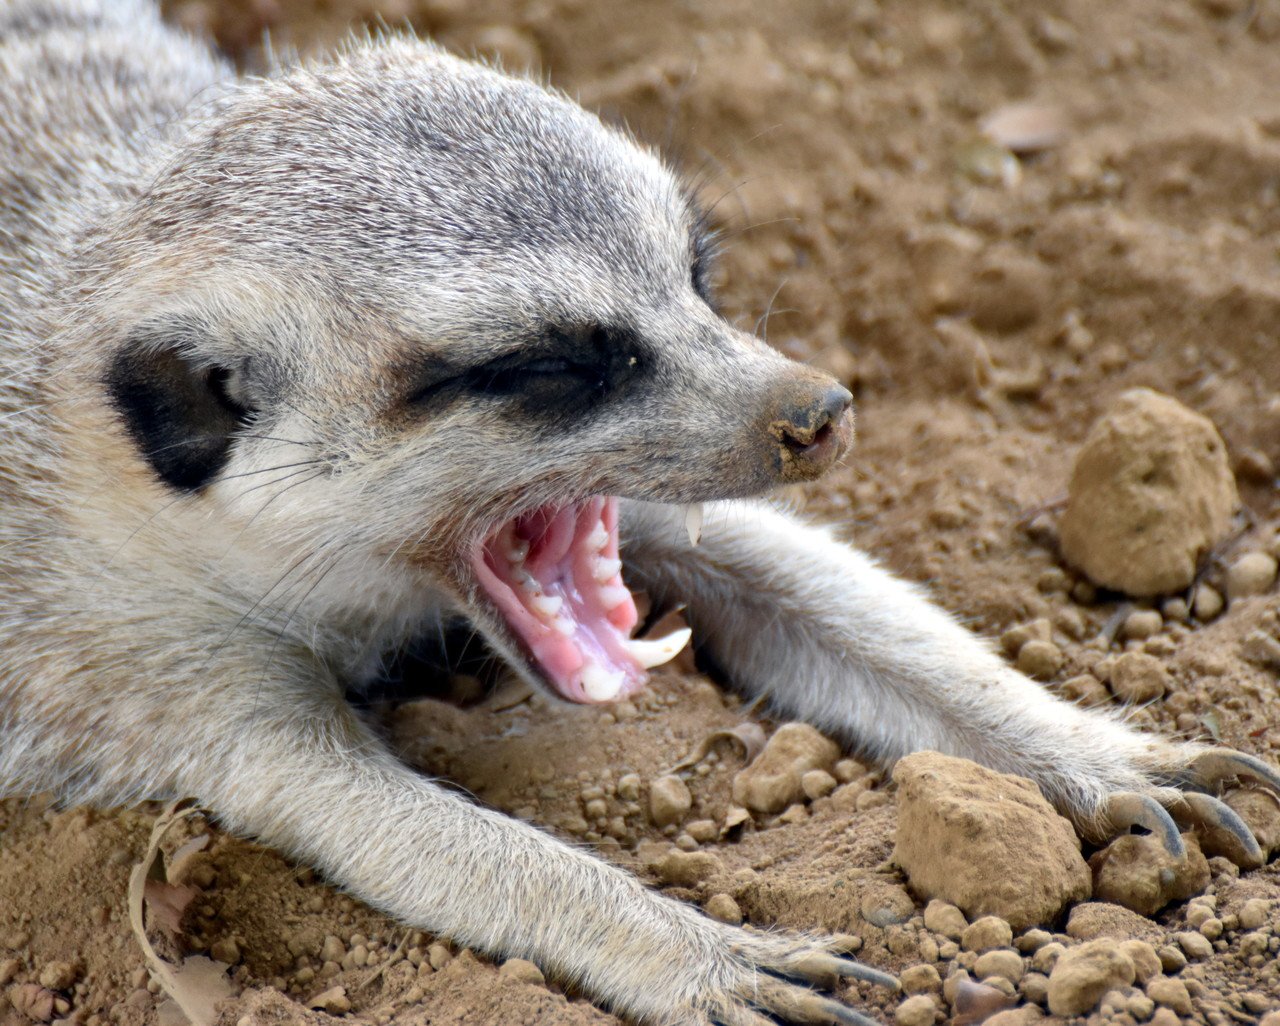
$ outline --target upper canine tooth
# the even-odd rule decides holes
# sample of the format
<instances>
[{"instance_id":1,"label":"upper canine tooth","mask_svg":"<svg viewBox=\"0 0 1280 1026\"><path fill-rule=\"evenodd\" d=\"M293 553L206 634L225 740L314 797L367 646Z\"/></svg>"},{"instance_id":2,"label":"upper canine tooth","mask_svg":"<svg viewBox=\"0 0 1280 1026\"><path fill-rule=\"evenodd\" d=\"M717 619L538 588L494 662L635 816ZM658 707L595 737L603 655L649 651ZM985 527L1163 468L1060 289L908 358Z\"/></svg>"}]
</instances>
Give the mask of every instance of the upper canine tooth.
<instances>
[{"instance_id":1,"label":"upper canine tooth","mask_svg":"<svg viewBox=\"0 0 1280 1026\"><path fill-rule=\"evenodd\" d=\"M582 669L581 682L586 696L594 701L608 701L617 697L621 690L625 679L625 674L622 670L612 671L608 670L596 663L589 663Z\"/></svg>"},{"instance_id":2,"label":"upper canine tooth","mask_svg":"<svg viewBox=\"0 0 1280 1026\"><path fill-rule=\"evenodd\" d=\"M598 551L606 546L609 540L609 533L602 521L597 521L587 539L587 543L590 549L594 551Z\"/></svg>"},{"instance_id":3,"label":"upper canine tooth","mask_svg":"<svg viewBox=\"0 0 1280 1026\"><path fill-rule=\"evenodd\" d=\"M702 530L703 520L703 503L688 504L685 508L684 523L691 545L696 547L699 542Z\"/></svg>"},{"instance_id":4,"label":"upper canine tooth","mask_svg":"<svg viewBox=\"0 0 1280 1026\"><path fill-rule=\"evenodd\" d=\"M691 637L691 629L685 626L660 639L636 639L626 642L629 652L643 668L650 669L669 662L687 645Z\"/></svg>"},{"instance_id":5,"label":"upper canine tooth","mask_svg":"<svg viewBox=\"0 0 1280 1026\"><path fill-rule=\"evenodd\" d=\"M621 572L622 564L618 558L599 557L595 560L593 575L597 583L604 584Z\"/></svg>"},{"instance_id":6,"label":"upper canine tooth","mask_svg":"<svg viewBox=\"0 0 1280 1026\"><path fill-rule=\"evenodd\" d=\"M561 596L550 596L541 594L533 597L529 604L535 611L547 618L555 617L565 603Z\"/></svg>"}]
</instances>

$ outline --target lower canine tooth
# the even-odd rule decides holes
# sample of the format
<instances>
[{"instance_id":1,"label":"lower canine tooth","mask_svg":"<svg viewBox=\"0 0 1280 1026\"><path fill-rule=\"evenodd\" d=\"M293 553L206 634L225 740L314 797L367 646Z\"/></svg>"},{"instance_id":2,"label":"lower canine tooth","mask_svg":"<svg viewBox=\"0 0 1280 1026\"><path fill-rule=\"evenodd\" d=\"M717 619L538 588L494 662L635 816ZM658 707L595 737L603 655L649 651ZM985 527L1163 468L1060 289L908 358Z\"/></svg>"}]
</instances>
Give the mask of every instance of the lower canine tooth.
<instances>
[{"instance_id":1,"label":"lower canine tooth","mask_svg":"<svg viewBox=\"0 0 1280 1026\"><path fill-rule=\"evenodd\" d=\"M609 581L621 571L622 565L621 561L615 558L598 557L594 565L593 576L597 582L603 584Z\"/></svg>"},{"instance_id":2,"label":"lower canine tooth","mask_svg":"<svg viewBox=\"0 0 1280 1026\"><path fill-rule=\"evenodd\" d=\"M701 537L703 519L703 503L695 503L685 507L684 523L691 545L696 547Z\"/></svg>"},{"instance_id":3,"label":"lower canine tooth","mask_svg":"<svg viewBox=\"0 0 1280 1026\"><path fill-rule=\"evenodd\" d=\"M594 701L608 701L618 696L625 680L625 674L622 670L610 671L595 663L588 663L582 671L581 682L585 695Z\"/></svg>"},{"instance_id":4,"label":"lower canine tooth","mask_svg":"<svg viewBox=\"0 0 1280 1026\"><path fill-rule=\"evenodd\" d=\"M638 639L627 642L629 652L643 668L650 669L669 662L687 645L691 637L691 629L687 627L677 630L662 639L642 640Z\"/></svg>"},{"instance_id":5,"label":"lower canine tooth","mask_svg":"<svg viewBox=\"0 0 1280 1026\"><path fill-rule=\"evenodd\" d=\"M537 595L530 600L530 606L538 613L547 618L555 617L563 606L564 598L557 596Z\"/></svg>"}]
</instances>

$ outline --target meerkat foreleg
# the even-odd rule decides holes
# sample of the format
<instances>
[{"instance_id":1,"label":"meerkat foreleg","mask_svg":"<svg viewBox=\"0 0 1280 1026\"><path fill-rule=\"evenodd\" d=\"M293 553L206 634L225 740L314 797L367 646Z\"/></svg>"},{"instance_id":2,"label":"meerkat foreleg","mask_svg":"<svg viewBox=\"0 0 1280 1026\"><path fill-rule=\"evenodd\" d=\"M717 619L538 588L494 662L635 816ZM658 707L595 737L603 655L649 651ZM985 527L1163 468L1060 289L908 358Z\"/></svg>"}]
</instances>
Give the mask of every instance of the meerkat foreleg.
<instances>
[{"instance_id":1,"label":"meerkat foreleg","mask_svg":"<svg viewBox=\"0 0 1280 1026\"><path fill-rule=\"evenodd\" d=\"M320 869L331 881L404 922L494 955L524 957L627 1015L652 1023L757 1022L753 1008L805 1021L872 1023L854 1010L768 973L827 982L843 974L895 986L893 978L831 954L816 938L754 934L707 919L696 909L648 889L628 874L525 823L475 804L408 769L361 723L334 689L283 677L246 683L242 696L224 687L217 726L206 716L184 744L218 758L189 759L175 786L214 810L231 831L252 836Z\"/></svg>"},{"instance_id":2,"label":"meerkat foreleg","mask_svg":"<svg viewBox=\"0 0 1280 1026\"><path fill-rule=\"evenodd\" d=\"M634 585L646 588L659 602L686 602L696 638L736 684L748 693L765 695L782 714L812 722L868 756L888 763L915 750L934 749L1036 780L1048 798L1089 834L1102 837L1135 821L1156 829L1174 851L1182 846L1167 806L1179 816L1234 835L1244 863L1262 858L1247 828L1227 806L1213 799L1187 803L1178 787L1212 787L1231 777L1248 777L1280 791L1280 774L1257 759L1139 733L1114 716L1086 710L1059 699L1005 663L989 646L928 600L923 589L896 578L825 530L759 503L725 502L705 506L700 543L691 548L679 507L634 503L624 513L624 556Z\"/></svg>"}]
</instances>

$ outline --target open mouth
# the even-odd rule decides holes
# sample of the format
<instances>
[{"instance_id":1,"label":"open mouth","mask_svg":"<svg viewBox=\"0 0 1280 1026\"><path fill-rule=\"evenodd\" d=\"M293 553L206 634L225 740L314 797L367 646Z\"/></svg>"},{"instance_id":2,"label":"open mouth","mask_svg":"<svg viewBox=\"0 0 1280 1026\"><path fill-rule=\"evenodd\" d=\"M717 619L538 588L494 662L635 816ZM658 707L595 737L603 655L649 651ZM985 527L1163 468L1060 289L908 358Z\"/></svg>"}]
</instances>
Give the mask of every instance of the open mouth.
<instances>
[{"instance_id":1,"label":"open mouth","mask_svg":"<svg viewBox=\"0 0 1280 1026\"><path fill-rule=\"evenodd\" d=\"M618 538L618 499L596 496L572 505L542 507L509 520L478 544L470 559L478 582L543 675L562 697L580 703L610 702L634 693L646 685L649 669L672 660L689 641L690 632L686 627L660 639L631 639L638 617L634 599L622 580Z\"/></svg>"}]
</instances>

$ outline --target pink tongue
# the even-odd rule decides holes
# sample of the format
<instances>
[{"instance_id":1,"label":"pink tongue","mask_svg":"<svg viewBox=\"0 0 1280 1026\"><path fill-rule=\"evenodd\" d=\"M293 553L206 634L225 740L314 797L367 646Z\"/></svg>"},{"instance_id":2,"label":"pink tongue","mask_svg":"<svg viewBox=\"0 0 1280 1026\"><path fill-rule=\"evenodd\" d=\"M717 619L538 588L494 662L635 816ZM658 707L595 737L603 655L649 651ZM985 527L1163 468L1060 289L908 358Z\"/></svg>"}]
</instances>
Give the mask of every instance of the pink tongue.
<instances>
[{"instance_id":1,"label":"pink tongue","mask_svg":"<svg viewBox=\"0 0 1280 1026\"><path fill-rule=\"evenodd\" d=\"M509 522L475 551L472 565L481 586L563 698L578 702L612 701L640 690L647 681L648 674L626 647L638 619L634 601L622 581L618 559L618 499L595 497L571 507L545 507Z\"/></svg>"}]
</instances>

